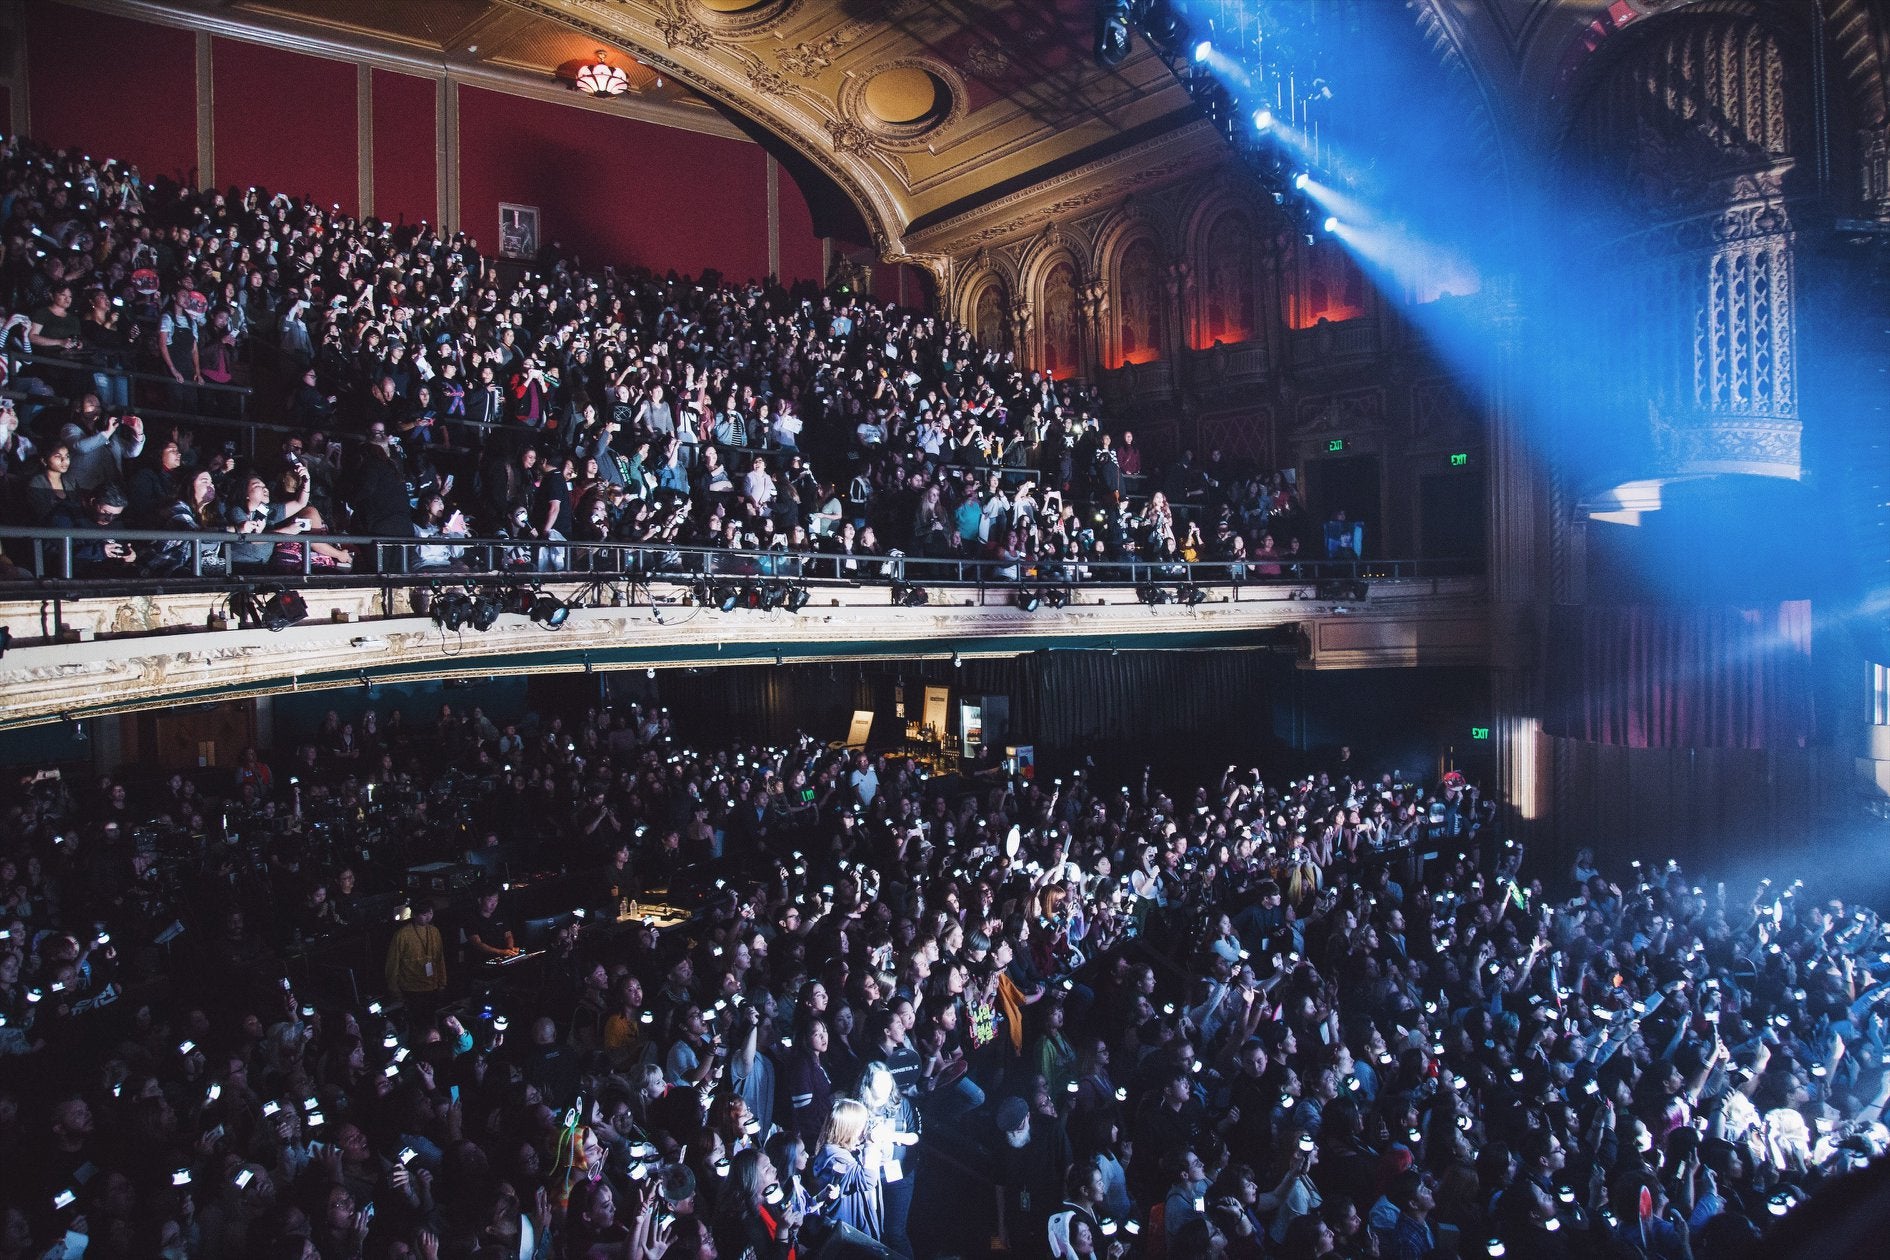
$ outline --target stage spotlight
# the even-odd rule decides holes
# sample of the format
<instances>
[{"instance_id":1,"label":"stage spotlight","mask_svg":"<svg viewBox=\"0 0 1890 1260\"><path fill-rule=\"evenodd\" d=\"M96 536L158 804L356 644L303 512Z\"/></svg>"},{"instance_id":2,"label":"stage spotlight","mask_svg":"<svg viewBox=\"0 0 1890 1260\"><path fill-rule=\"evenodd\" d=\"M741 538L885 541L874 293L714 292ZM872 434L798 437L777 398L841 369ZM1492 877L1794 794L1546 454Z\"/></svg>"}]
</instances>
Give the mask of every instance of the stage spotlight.
<instances>
[{"instance_id":1,"label":"stage spotlight","mask_svg":"<svg viewBox=\"0 0 1890 1260\"><path fill-rule=\"evenodd\" d=\"M470 622L475 629L482 632L490 630L503 610L504 595L502 591L488 589L478 593L474 599L472 615Z\"/></svg>"},{"instance_id":2,"label":"stage spotlight","mask_svg":"<svg viewBox=\"0 0 1890 1260\"><path fill-rule=\"evenodd\" d=\"M787 590L784 600L784 605L788 612L797 614L811 601L811 593L804 587L792 587Z\"/></svg>"},{"instance_id":3,"label":"stage spotlight","mask_svg":"<svg viewBox=\"0 0 1890 1260\"><path fill-rule=\"evenodd\" d=\"M1066 588L1048 588L1043 593L1043 600L1053 609L1064 609L1069 607L1072 598L1070 591Z\"/></svg>"},{"instance_id":4,"label":"stage spotlight","mask_svg":"<svg viewBox=\"0 0 1890 1260\"><path fill-rule=\"evenodd\" d=\"M445 630L459 632L473 615L472 599L462 590L440 590L435 588L431 602L431 617L435 624Z\"/></svg>"},{"instance_id":5,"label":"stage spotlight","mask_svg":"<svg viewBox=\"0 0 1890 1260\"><path fill-rule=\"evenodd\" d=\"M1193 51L1193 60L1197 63L1206 62L1212 52L1212 43L1208 40L1200 40L1195 45Z\"/></svg>"},{"instance_id":6,"label":"stage spotlight","mask_svg":"<svg viewBox=\"0 0 1890 1260\"><path fill-rule=\"evenodd\" d=\"M1175 55L1185 48L1188 31L1185 20L1181 14L1175 0L1147 0L1146 5L1138 5L1142 28L1156 48L1165 55Z\"/></svg>"},{"instance_id":7,"label":"stage spotlight","mask_svg":"<svg viewBox=\"0 0 1890 1260\"><path fill-rule=\"evenodd\" d=\"M780 607L786 602L786 589L776 584L769 584L761 589L760 608L765 611L770 611Z\"/></svg>"},{"instance_id":8,"label":"stage spotlight","mask_svg":"<svg viewBox=\"0 0 1890 1260\"><path fill-rule=\"evenodd\" d=\"M738 606L751 610L758 610L763 608L763 592L761 587L754 583L744 583L740 590L738 602Z\"/></svg>"},{"instance_id":9,"label":"stage spotlight","mask_svg":"<svg viewBox=\"0 0 1890 1260\"><path fill-rule=\"evenodd\" d=\"M1207 593L1197 585L1190 583L1181 585L1176 589L1175 596L1176 602L1189 607L1197 606L1206 601Z\"/></svg>"},{"instance_id":10,"label":"stage spotlight","mask_svg":"<svg viewBox=\"0 0 1890 1260\"><path fill-rule=\"evenodd\" d=\"M1132 47L1131 29L1132 17L1130 0L1105 0L1100 7L1095 55L1098 63L1106 68L1114 68L1127 59Z\"/></svg>"},{"instance_id":11,"label":"stage spotlight","mask_svg":"<svg viewBox=\"0 0 1890 1260\"><path fill-rule=\"evenodd\" d=\"M1027 589L1016 591L1013 597L1013 602L1017 608L1028 613L1035 613L1041 605L1042 600L1039 592Z\"/></svg>"},{"instance_id":12,"label":"stage spotlight","mask_svg":"<svg viewBox=\"0 0 1890 1260\"><path fill-rule=\"evenodd\" d=\"M1137 587L1137 598L1141 603L1152 606L1168 603L1171 597L1171 592L1164 588L1159 587L1151 583L1146 583Z\"/></svg>"},{"instance_id":13,"label":"stage spotlight","mask_svg":"<svg viewBox=\"0 0 1890 1260\"><path fill-rule=\"evenodd\" d=\"M550 595L538 594L535 599L529 616L532 621L553 630L561 627L567 619L571 610L569 605Z\"/></svg>"},{"instance_id":14,"label":"stage spotlight","mask_svg":"<svg viewBox=\"0 0 1890 1260\"><path fill-rule=\"evenodd\" d=\"M929 602L929 594L924 587L911 584L895 582L892 588L891 598L895 606L909 608L923 606Z\"/></svg>"},{"instance_id":15,"label":"stage spotlight","mask_svg":"<svg viewBox=\"0 0 1890 1260\"><path fill-rule=\"evenodd\" d=\"M714 588L713 601L719 610L724 613L734 611L740 602L742 594L741 588L733 585L721 584Z\"/></svg>"},{"instance_id":16,"label":"stage spotlight","mask_svg":"<svg viewBox=\"0 0 1890 1260\"><path fill-rule=\"evenodd\" d=\"M1336 233L1341 222L1337 216L1328 216L1323 220L1322 227L1324 232L1328 234Z\"/></svg>"},{"instance_id":17,"label":"stage spotlight","mask_svg":"<svg viewBox=\"0 0 1890 1260\"><path fill-rule=\"evenodd\" d=\"M261 620L264 627L272 631L280 631L306 618L308 614L307 602L300 593L290 589L281 589L272 593L262 607Z\"/></svg>"},{"instance_id":18,"label":"stage spotlight","mask_svg":"<svg viewBox=\"0 0 1890 1260\"><path fill-rule=\"evenodd\" d=\"M1303 171L1294 175L1292 185L1295 190L1304 191L1310 182L1311 177L1308 172Z\"/></svg>"},{"instance_id":19,"label":"stage spotlight","mask_svg":"<svg viewBox=\"0 0 1890 1260\"><path fill-rule=\"evenodd\" d=\"M1264 134L1270 131L1275 121L1273 113L1269 107L1261 107L1255 111L1252 117L1256 130Z\"/></svg>"}]
</instances>

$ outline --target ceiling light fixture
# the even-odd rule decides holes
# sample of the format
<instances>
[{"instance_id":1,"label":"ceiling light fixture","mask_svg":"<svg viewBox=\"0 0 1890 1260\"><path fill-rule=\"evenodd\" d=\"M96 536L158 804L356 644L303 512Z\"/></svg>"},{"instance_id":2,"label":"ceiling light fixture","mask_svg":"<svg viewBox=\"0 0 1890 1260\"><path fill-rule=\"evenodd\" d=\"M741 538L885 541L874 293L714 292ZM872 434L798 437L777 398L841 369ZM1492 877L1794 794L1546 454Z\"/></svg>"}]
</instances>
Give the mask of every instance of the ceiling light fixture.
<instances>
[{"instance_id":1,"label":"ceiling light fixture","mask_svg":"<svg viewBox=\"0 0 1890 1260\"><path fill-rule=\"evenodd\" d=\"M595 97L606 98L620 95L628 91L628 80L624 69L608 64L606 51L599 48L596 52L597 61L582 68L576 75L575 85L577 89Z\"/></svg>"}]
</instances>

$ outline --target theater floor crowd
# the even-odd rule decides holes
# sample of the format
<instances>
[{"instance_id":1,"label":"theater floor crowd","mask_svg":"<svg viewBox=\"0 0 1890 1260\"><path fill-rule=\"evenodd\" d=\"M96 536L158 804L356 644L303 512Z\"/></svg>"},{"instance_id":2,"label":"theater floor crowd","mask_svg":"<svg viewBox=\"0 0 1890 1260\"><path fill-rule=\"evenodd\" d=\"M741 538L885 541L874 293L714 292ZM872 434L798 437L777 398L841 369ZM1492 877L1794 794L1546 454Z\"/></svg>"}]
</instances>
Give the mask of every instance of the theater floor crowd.
<instances>
[{"instance_id":1,"label":"theater floor crowd","mask_svg":"<svg viewBox=\"0 0 1890 1260\"><path fill-rule=\"evenodd\" d=\"M632 1257L901 1254L1114 1257L1734 1257L1763 1231L1789 1232L1805 1195L1885 1148L1884 926L1870 909L1810 899L1788 880L1732 889L1664 862L1546 869L1502 836L1502 810L1457 774L1427 785L1347 766L1293 781L1234 766L1197 789L1066 776L942 775L812 742L699 749L677 740L666 709L632 706L496 721L479 711L334 717L306 744L220 771L143 784L20 773L0 828L0 1257ZM484 882L434 895L402 891L407 869L471 851ZM681 927L642 917L652 901L691 911Z\"/></svg>"},{"instance_id":2,"label":"theater floor crowd","mask_svg":"<svg viewBox=\"0 0 1890 1260\"><path fill-rule=\"evenodd\" d=\"M231 531L247 537L212 549L205 572L343 571L375 565L444 571L504 563L546 569L605 562L561 545L605 541L833 554L852 572L868 556L993 560L1007 576L1080 574L1083 562L1146 558L1231 562L1253 580L1296 575L1314 558L1353 558L1371 543L1355 520L1309 521L1291 475L1206 453L1146 468L1132 432L1105 423L1093 393L1026 368L949 321L885 304L853 291L594 266L554 254L531 268L494 262L466 234L362 219L255 188L202 192L144 182L134 167L9 136L0 141L0 301L11 396L0 401L0 523L98 532L74 557L72 577L169 576L194 565L186 534ZM321 542L324 533L431 541L404 557ZM246 419L277 427L246 431L230 386L254 386ZM109 530L180 531L174 541L113 540ZM467 549L467 537L514 539L516 550ZM32 568L17 547L1 578Z\"/></svg>"}]
</instances>

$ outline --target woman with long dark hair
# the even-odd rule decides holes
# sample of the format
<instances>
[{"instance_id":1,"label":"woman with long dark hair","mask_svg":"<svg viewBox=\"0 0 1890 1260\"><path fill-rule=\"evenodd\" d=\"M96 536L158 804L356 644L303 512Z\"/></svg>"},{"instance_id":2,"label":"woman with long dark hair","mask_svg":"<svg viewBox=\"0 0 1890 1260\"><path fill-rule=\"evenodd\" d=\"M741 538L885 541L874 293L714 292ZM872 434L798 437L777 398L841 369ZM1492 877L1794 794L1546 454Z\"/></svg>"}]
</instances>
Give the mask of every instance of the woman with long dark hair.
<instances>
[{"instance_id":1,"label":"woman with long dark hair","mask_svg":"<svg viewBox=\"0 0 1890 1260\"><path fill-rule=\"evenodd\" d=\"M719 1252L732 1257L752 1253L756 1260L784 1260L793 1253L803 1215L782 1188L774 1162L762 1150L750 1149L738 1153L731 1162L718 1207L714 1229Z\"/></svg>"}]
</instances>

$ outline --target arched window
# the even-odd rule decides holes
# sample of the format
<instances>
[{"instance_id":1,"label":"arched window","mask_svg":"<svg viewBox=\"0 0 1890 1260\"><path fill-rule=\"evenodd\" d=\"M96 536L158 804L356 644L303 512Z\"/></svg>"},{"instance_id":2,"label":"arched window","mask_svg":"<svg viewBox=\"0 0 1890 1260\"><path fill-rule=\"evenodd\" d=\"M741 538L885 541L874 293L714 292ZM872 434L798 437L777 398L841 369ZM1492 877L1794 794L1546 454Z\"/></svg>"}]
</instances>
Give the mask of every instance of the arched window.
<instances>
[{"instance_id":1,"label":"arched window","mask_svg":"<svg viewBox=\"0 0 1890 1260\"><path fill-rule=\"evenodd\" d=\"M1253 339L1257 331L1255 289L1255 246L1251 224L1245 214L1230 211L1216 220L1203 240L1201 259L1201 323L1196 336L1196 348L1210 348L1215 342L1234 344Z\"/></svg>"},{"instance_id":2,"label":"arched window","mask_svg":"<svg viewBox=\"0 0 1890 1260\"><path fill-rule=\"evenodd\" d=\"M1116 298L1118 345L1117 361L1110 366L1149 362L1160 358L1163 350L1162 323L1162 288L1154 242L1145 237L1130 244L1121 255L1118 270Z\"/></svg>"},{"instance_id":3,"label":"arched window","mask_svg":"<svg viewBox=\"0 0 1890 1260\"><path fill-rule=\"evenodd\" d=\"M1079 369L1080 345L1076 271L1072 262L1065 260L1052 266L1043 279L1041 310L1043 358L1043 370L1059 380L1076 374Z\"/></svg>"}]
</instances>

